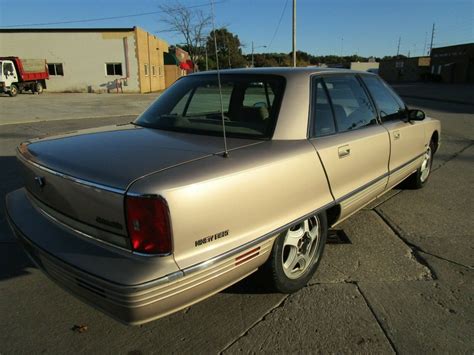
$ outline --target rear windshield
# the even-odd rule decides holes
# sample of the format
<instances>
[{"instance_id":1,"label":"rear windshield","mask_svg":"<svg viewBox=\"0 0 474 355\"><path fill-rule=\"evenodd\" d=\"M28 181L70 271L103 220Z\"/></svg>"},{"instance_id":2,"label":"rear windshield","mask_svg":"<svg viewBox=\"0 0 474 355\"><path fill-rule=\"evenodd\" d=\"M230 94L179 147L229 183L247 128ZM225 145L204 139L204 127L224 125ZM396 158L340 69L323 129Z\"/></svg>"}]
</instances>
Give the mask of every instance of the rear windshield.
<instances>
[{"instance_id":1,"label":"rear windshield","mask_svg":"<svg viewBox=\"0 0 474 355\"><path fill-rule=\"evenodd\" d=\"M222 135L221 105L217 78L217 74L191 76L180 79L160 96L135 122L138 125L158 129L209 135ZM282 77L266 75L228 75L221 75L222 102L227 136L232 137L267 139L271 138L275 125L284 89L285 81Z\"/></svg>"}]
</instances>

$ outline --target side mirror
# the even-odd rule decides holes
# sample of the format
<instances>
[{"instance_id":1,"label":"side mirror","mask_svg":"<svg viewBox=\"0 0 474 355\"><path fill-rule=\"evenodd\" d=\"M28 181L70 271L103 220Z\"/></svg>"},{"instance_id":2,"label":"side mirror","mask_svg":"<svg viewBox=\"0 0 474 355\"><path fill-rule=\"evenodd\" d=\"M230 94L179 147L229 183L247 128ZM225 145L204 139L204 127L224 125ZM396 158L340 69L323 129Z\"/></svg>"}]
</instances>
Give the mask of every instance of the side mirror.
<instances>
[{"instance_id":1,"label":"side mirror","mask_svg":"<svg viewBox=\"0 0 474 355\"><path fill-rule=\"evenodd\" d=\"M421 110L416 109L412 109L408 111L408 119L411 121L421 121L425 119L425 113Z\"/></svg>"}]
</instances>

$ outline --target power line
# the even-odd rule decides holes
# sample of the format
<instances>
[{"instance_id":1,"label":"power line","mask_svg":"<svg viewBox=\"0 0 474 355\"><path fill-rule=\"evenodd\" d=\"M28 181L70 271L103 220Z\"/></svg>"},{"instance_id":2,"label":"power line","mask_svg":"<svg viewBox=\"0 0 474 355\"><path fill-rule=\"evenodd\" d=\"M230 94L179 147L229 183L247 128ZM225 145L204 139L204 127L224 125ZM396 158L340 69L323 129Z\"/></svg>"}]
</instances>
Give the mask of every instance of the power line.
<instances>
[{"instance_id":1,"label":"power line","mask_svg":"<svg viewBox=\"0 0 474 355\"><path fill-rule=\"evenodd\" d=\"M267 49L270 48L276 36L282 21L284 15L288 4L288 0L286 0L284 6L279 20L276 28L272 37L271 42L270 40L268 47L267 45Z\"/></svg>"},{"instance_id":2,"label":"power line","mask_svg":"<svg viewBox=\"0 0 474 355\"><path fill-rule=\"evenodd\" d=\"M0 26L0 27L5 28L25 27L32 26L44 26L64 24L82 23L102 21L127 18L146 16L155 14L164 13L164 11L153 11L151 12L146 12L134 14L97 18L93 18L77 20L60 21L56 22L40 23L18 24L5 26ZM201 7L206 7L210 5L209 3L205 3L201 4L185 7L189 9ZM217 4L225 2L224 0L214 2L214 4Z\"/></svg>"}]
</instances>

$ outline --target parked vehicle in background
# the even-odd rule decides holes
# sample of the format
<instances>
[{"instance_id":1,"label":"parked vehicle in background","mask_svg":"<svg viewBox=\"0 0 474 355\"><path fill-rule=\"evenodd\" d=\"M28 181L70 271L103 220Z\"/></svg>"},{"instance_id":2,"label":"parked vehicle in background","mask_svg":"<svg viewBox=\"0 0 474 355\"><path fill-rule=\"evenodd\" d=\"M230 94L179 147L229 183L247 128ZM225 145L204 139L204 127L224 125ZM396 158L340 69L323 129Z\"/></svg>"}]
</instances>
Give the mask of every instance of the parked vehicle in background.
<instances>
[{"instance_id":1,"label":"parked vehicle in background","mask_svg":"<svg viewBox=\"0 0 474 355\"><path fill-rule=\"evenodd\" d=\"M429 180L433 155L438 149L441 129L439 121L425 116L422 111L409 109L390 87L375 74L336 69L298 68L223 70L218 78L215 71L193 74L179 79L133 123L93 129L27 141L20 145L17 154L27 186L8 194L6 200L7 220L28 254L44 272L63 287L112 316L130 324L144 323L187 307L227 287L259 269L264 283L274 290L288 294L304 287L316 271L324 249L328 229L344 220L404 180L407 187L420 188ZM224 151L223 128L227 137Z\"/></svg>"},{"instance_id":2,"label":"parked vehicle in background","mask_svg":"<svg viewBox=\"0 0 474 355\"><path fill-rule=\"evenodd\" d=\"M21 59L18 57L0 57L0 66L1 70L0 75L0 93L7 93L13 97L15 96L20 92L28 90L34 93L41 94L46 87L46 80L49 79L49 75L47 65L45 59Z\"/></svg>"}]
</instances>

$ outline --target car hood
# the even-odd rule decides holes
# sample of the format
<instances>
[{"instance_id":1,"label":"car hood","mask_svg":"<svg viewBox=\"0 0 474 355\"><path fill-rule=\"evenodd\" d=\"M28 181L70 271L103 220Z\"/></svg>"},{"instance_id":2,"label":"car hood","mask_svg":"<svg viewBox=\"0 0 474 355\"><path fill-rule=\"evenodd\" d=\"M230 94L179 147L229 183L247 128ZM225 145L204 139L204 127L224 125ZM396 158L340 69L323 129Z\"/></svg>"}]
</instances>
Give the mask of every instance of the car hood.
<instances>
[{"instance_id":1,"label":"car hood","mask_svg":"<svg viewBox=\"0 0 474 355\"><path fill-rule=\"evenodd\" d=\"M63 174L115 188L125 189L134 181L140 177L192 161L223 153L224 142L222 137L208 136L151 129L129 124L77 131L57 136L39 138L28 142L26 147L27 151L22 153L29 160ZM256 140L229 138L227 142L229 150L237 149L249 145L262 143Z\"/></svg>"}]
</instances>

